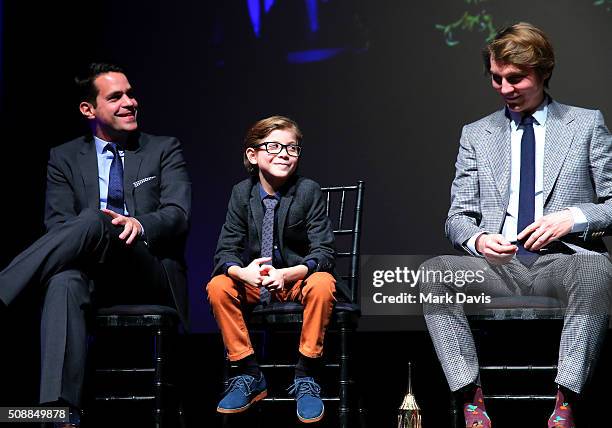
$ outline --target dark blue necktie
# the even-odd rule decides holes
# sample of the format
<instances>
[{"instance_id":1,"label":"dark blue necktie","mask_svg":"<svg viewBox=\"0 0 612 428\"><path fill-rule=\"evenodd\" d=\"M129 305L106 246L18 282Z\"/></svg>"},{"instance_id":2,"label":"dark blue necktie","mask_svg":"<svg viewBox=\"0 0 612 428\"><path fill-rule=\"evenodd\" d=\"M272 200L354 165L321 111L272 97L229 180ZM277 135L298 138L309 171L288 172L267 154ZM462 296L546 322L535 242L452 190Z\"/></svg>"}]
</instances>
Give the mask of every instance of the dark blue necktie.
<instances>
[{"instance_id":1,"label":"dark blue necktie","mask_svg":"<svg viewBox=\"0 0 612 428\"><path fill-rule=\"evenodd\" d=\"M266 209L264 215L262 227L261 257L273 257L274 229L274 216L275 208L278 203L278 199L271 197L267 197L263 199L263 203ZM271 301L271 295L268 289L261 287L260 290L260 299L261 303L266 304ZM264 263L272 265L272 261Z\"/></svg>"},{"instance_id":2,"label":"dark blue necktie","mask_svg":"<svg viewBox=\"0 0 612 428\"><path fill-rule=\"evenodd\" d=\"M111 210L122 215L124 214L124 203L123 180L123 166L119 151L116 145L110 142L106 147L107 150L113 153L114 157L111 164L110 168L108 186L107 205L107 209Z\"/></svg>"},{"instance_id":3,"label":"dark blue necktie","mask_svg":"<svg viewBox=\"0 0 612 428\"><path fill-rule=\"evenodd\" d=\"M531 115L524 117L521 122L523 129L521 144L520 185L519 196L519 205L517 233L519 233L534 222L535 210L535 152L536 152L534 131L533 127L534 119ZM524 248L523 243L519 242L517 256L520 262L527 266L531 266L537 257L536 253L531 252Z\"/></svg>"}]
</instances>

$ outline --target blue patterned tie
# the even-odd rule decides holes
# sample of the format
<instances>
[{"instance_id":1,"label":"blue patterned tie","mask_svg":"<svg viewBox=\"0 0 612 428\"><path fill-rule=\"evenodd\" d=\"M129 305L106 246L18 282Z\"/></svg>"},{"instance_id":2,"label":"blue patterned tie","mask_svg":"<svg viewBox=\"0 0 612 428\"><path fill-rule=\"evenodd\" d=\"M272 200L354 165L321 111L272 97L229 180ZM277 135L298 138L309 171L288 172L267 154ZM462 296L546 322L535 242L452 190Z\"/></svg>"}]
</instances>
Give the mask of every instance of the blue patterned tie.
<instances>
[{"instance_id":1,"label":"blue patterned tie","mask_svg":"<svg viewBox=\"0 0 612 428\"><path fill-rule=\"evenodd\" d=\"M533 126L534 118L530 115L524 117L521 122L523 129L521 144L520 185L519 198L519 207L517 233L519 233L534 222L535 210L535 138ZM525 249L522 243L518 242L518 248L517 257L521 263L527 266L531 266L535 261L538 255Z\"/></svg>"},{"instance_id":2,"label":"blue patterned tie","mask_svg":"<svg viewBox=\"0 0 612 428\"><path fill-rule=\"evenodd\" d=\"M278 199L271 197L267 197L263 199L263 203L266 208L262 224L261 257L273 257L274 231L274 218L275 208L278 203ZM260 287L260 299L261 303L266 304L271 301L271 295L269 290L264 287ZM272 261L265 263L272 265Z\"/></svg>"},{"instance_id":3,"label":"blue patterned tie","mask_svg":"<svg viewBox=\"0 0 612 428\"><path fill-rule=\"evenodd\" d=\"M111 210L122 215L124 214L124 204L123 181L123 166L119 151L116 145L112 143L106 145L107 150L113 153L114 157L111 164L110 168L108 186L107 205L107 209Z\"/></svg>"}]
</instances>

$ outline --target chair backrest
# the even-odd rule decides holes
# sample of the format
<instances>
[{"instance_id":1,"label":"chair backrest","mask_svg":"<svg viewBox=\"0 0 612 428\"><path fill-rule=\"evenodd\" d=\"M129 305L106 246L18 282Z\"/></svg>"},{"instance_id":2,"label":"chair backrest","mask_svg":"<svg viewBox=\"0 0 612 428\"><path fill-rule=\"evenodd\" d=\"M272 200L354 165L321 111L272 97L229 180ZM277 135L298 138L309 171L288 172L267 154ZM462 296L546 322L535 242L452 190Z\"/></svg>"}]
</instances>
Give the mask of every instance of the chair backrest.
<instances>
[{"instance_id":1,"label":"chair backrest","mask_svg":"<svg viewBox=\"0 0 612 428\"><path fill-rule=\"evenodd\" d=\"M363 202L364 182L360 180L357 185L324 187L321 189L326 197L326 212L331 221L335 238L336 256L336 271L349 287L351 302L356 304L359 300L359 265L362 211Z\"/></svg>"}]
</instances>

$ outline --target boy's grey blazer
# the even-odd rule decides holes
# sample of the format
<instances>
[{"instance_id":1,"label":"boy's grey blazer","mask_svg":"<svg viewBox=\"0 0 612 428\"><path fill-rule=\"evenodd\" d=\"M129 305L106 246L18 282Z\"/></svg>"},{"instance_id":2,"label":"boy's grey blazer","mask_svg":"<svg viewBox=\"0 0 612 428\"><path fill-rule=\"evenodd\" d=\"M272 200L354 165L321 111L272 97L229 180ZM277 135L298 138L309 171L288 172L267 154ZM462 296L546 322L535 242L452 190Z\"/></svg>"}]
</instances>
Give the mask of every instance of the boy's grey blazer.
<instances>
[{"instance_id":1,"label":"boy's grey blazer","mask_svg":"<svg viewBox=\"0 0 612 428\"><path fill-rule=\"evenodd\" d=\"M317 261L315 271L322 271L334 274L334 237L330 220L327 216L325 200L318 183L308 178L294 176L284 187L277 213L278 237L281 255L288 266L300 265L310 259ZM213 275L223 274L225 263L236 263L243 267L261 255L261 230L264 213L258 186L258 179L248 178L236 184L233 188L229 203L225 222L222 228L215 253ZM351 295L344 284L337 282L337 289L347 296Z\"/></svg>"},{"instance_id":2,"label":"boy's grey blazer","mask_svg":"<svg viewBox=\"0 0 612 428\"><path fill-rule=\"evenodd\" d=\"M601 236L612 233L612 138L600 112L564 105L553 101L549 104L546 126L544 161L544 215L574 206L582 210L588 222L587 229L583 232L565 235L561 241L576 252L594 251L607 252ZM451 189L451 205L445 227L446 234L456 248L467 250L466 243L477 232L501 233L509 201L511 162L510 133L509 120L502 109L463 128L456 165L456 174Z\"/></svg>"}]
</instances>

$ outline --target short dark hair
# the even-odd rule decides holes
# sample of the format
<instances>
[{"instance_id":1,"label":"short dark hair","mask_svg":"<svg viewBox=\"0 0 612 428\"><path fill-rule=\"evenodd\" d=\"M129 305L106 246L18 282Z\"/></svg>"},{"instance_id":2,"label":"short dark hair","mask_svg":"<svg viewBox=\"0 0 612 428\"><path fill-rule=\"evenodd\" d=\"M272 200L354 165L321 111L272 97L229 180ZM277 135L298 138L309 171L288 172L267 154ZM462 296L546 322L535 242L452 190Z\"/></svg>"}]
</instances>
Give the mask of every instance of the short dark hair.
<instances>
[{"instance_id":1,"label":"short dark hair","mask_svg":"<svg viewBox=\"0 0 612 428\"><path fill-rule=\"evenodd\" d=\"M90 103L96 107L96 100L98 93L98 89L94 83L95 80L99 75L111 72L124 73L124 70L119 66L109 63L91 63L83 73L75 77L74 79L78 89L78 93L79 101L85 101Z\"/></svg>"},{"instance_id":2,"label":"short dark hair","mask_svg":"<svg viewBox=\"0 0 612 428\"><path fill-rule=\"evenodd\" d=\"M289 118L282 116L276 115L258 121L250 127L245 136L243 150L243 163L249 174L257 177L259 170L258 166L250 163L247 157L246 152L247 149L263 142L263 139L275 130L279 129L284 130L289 130L293 131L296 137L296 143L300 146L303 136L296 122Z\"/></svg>"},{"instance_id":3,"label":"short dark hair","mask_svg":"<svg viewBox=\"0 0 612 428\"><path fill-rule=\"evenodd\" d=\"M547 88L555 65L555 57L553 48L549 39L542 30L526 22L519 22L500 30L495 37L482 51L483 62L486 74L490 74L490 58L500 62L514 65L521 68L533 69L542 78L546 77L543 84Z\"/></svg>"}]
</instances>

